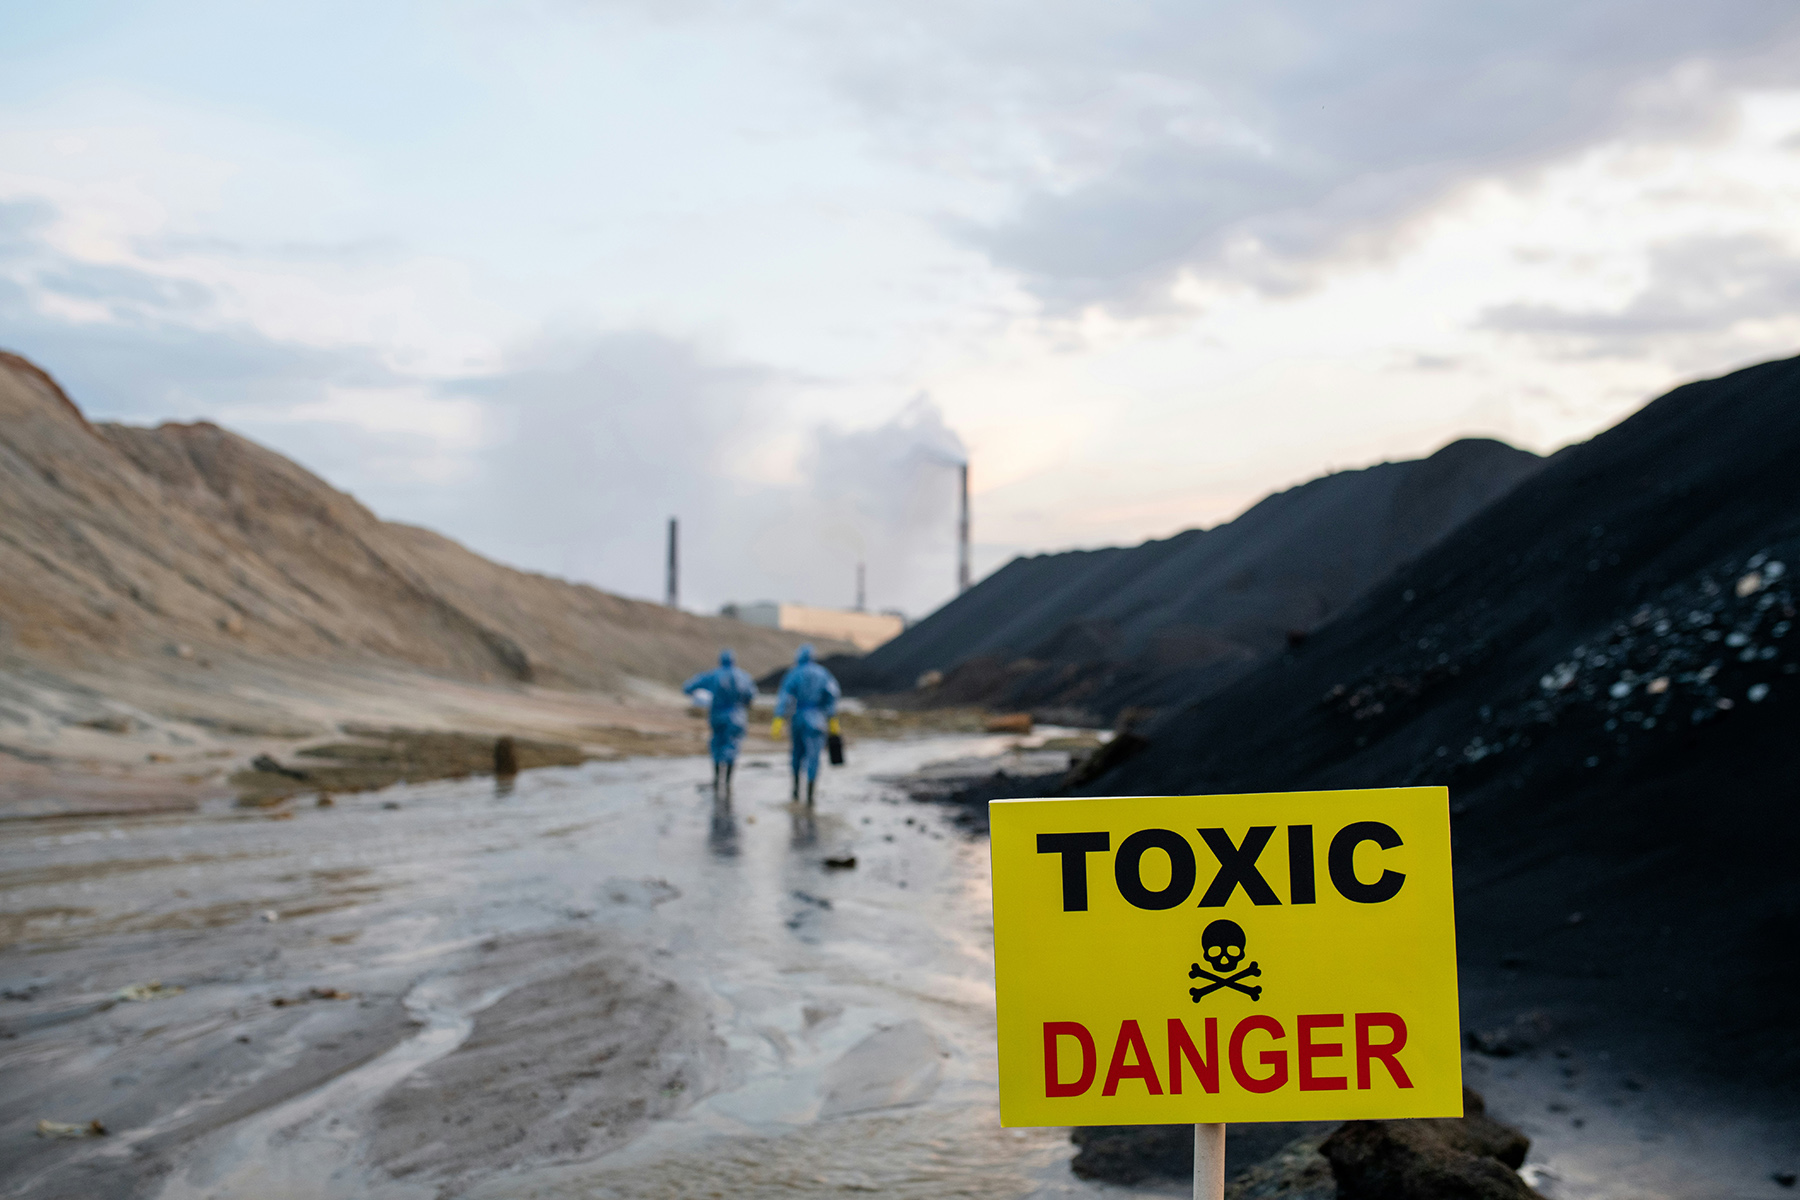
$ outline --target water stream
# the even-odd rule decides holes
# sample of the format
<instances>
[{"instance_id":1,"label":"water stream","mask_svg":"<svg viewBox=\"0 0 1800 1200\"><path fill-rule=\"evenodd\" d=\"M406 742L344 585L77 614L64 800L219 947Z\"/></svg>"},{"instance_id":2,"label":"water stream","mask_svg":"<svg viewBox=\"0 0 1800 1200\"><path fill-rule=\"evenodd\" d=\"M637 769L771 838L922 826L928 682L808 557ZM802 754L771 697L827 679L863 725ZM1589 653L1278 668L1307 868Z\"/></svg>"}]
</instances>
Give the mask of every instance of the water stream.
<instances>
[{"instance_id":1,"label":"water stream","mask_svg":"<svg viewBox=\"0 0 1800 1200\"><path fill-rule=\"evenodd\" d=\"M80 1162L95 1179L150 1161L152 1178L109 1190L179 1200L202 1197L807 1195L1078 1196L1120 1191L1075 1179L1065 1130L1001 1131L995 1113L987 846L960 833L940 809L908 803L885 780L938 760L1001 750L1006 739L959 737L857 745L852 767L828 773L813 815L788 803L785 765L767 757L743 763L731 805L716 804L695 760L644 760L531 772L509 788L487 780L439 782L350 797L279 820L227 808L183 818L77 823L0 831L9 910L25 915L5 975L66 1002L85 1002L150 976L187 991L154 1003L122 1004L58 1027L35 1060L40 1109L105 1112L115 1136L38 1151L7 1194L54 1194ZM501 1153L471 1163L459 1139L420 1132L432 1114L395 1107L394 1095L507 1036L521 1063L554 1073L598 999L671 984L679 1001L620 1002L627 1049L673 1080L636 1109L623 1142L577 1120L584 1104L604 1106L609 1066L545 1104L496 1086L465 1137L511 1122ZM361 1037L379 1050L261 1104L245 1097ZM561 1014L547 1024L501 1010L530 1003ZM176 1061L217 1045L189 1084ZM134 1106L124 1094L144 1088L160 1094ZM497 1032L470 1037L491 1011ZM313 999L314 987L355 999ZM677 1007L696 1020L661 1021Z\"/></svg>"}]
</instances>

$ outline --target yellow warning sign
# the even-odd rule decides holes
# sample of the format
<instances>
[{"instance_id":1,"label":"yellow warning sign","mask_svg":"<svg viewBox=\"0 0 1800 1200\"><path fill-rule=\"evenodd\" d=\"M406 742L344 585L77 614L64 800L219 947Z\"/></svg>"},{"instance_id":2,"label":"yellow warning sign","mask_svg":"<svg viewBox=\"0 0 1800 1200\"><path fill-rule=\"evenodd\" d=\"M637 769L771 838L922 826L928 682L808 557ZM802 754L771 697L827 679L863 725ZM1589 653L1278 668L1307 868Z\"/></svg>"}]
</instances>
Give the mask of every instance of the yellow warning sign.
<instances>
[{"instance_id":1,"label":"yellow warning sign","mask_svg":"<svg viewBox=\"0 0 1800 1200\"><path fill-rule=\"evenodd\" d=\"M1212 796L997 801L990 806L1002 1123L1013 1126L1324 1120L1453 1116L1462 1113L1458 1003L1447 790L1442 788Z\"/></svg>"}]
</instances>

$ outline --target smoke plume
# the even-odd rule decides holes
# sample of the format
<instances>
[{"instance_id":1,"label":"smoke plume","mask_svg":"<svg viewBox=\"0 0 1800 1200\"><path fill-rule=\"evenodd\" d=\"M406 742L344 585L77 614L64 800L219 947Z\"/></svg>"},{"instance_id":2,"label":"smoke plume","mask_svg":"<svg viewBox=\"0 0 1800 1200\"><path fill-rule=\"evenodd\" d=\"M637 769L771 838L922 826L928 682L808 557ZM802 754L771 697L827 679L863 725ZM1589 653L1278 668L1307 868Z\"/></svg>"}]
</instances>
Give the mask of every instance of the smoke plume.
<instances>
[{"instance_id":1,"label":"smoke plume","mask_svg":"<svg viewBox=\"0 0 1800 1200\"><path fill-rule=\"evenodd\" d=\"M966 457L962 442L927 396L917 396L881 425L857 429L822 423L804 432L801 451L781 464L781 434L793 428L785 399L793 384L776 371L719 363L687 342L636 332L535 346L504 374L460 384L456 391L481 400L492 432L479 467L480 482L446 523L484 554L629 594L661 599L664 528L669 515L681 518L683 606L710 611L729 601L788 600L838 607L853 604L856 563L867 563L869 605L920 615L954 593L956 470Z\"/></svg>"}]
</instances>

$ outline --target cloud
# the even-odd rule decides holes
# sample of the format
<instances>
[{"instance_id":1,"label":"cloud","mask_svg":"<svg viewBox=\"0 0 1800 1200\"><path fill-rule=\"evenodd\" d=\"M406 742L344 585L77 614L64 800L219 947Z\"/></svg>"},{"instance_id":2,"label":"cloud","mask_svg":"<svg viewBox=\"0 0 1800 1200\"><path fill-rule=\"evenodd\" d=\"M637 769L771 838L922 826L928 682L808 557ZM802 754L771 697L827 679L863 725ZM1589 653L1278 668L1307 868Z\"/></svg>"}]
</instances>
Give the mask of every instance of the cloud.
<instances>
[{"instance_id":1,"label":"cloud","mask_svg":"<svg viewBox=\"0 0 1800 1200\"><path fill-rule=\"evenodd\" d=\"M15 260L30 254L37 246L44 230L55 218L55 209L47 203L34 199L0 200L0 264Z\"/></svg>"},{"instance_id":2,"label":"cloud","mask_svg":"<svg viewBox=\"0 0 1800 1200\"><path fill-rule=\"evenodd\" d=\"M954 470L967 462L967 450L960 436L945 424L942 413L926 394L920 393L897 414L879 426L866 429L843 429L825 424L815 429L809 455L814 487L823 498L852 502L860 515L877 522L886 521L912 503L913 480L934 468Z\"/></svg>"},{"instance_id":3,"label":"cloud","mask_svg":"<svg viewBox=\"0 0 1800 1200\"><path fill-rule=\"evenodd\" d=\"M105 305L116 319L128 319L145 309L199 311L209 306L213 298L212 290L191 280L161 276L127 267L69 262L60 269L39 273L36 278L37 285L46 291L72 299L94 301Z\"/></svg>"},{"instance_id":4,"label":"cloud","mask_svg":"<svg viewBox=\"0 0 1800 1200\"><path fill-rule=\"evenodd\" d=\"M1748 322L1760 322L1800 315L1800 251L1762 234L1689 237L1654 247L1648 253L1648 279L1640 291L1621 307L1610 311L1572 310L1551 305L1515 303L1490 307L1478 321L1481 329L1528 336L1590 356L1634 358L1665 350L1670 339L1715 340L1729 335Z\"/></svg>"},{"instance_id":5,"label":"cloud","mask_svg":"<svg viewBox=\"0 0 1800 1200\"><path fill-rule=\"evenodd\" d=\"M924 388L977 440L978 526L1030 550L1105 537L1138 537L1222 514L1269 483L1448 437L1479 401L1547 447L1690 370L1712 370L1794 310L1786 250L1679 239L1729 229L1786 238L1800 92L1746 92L1800 82L1800 10L1789 1L1523 0L1503 6L1301 0L831 4L813 0L588 0L527 15L430 10L382 86L430 97L443 65L480 104L396 143L352 106L313 104L341 37L279 97L215 66L209 13L178 14L158 29L191 58L149 55L132 39L76 103L47 92L14 100L5 175L0 213L0 338L54 370L98 416L215 418L291 454L392 517L425 522L500 558L646 596L660 595L664 520L682 517L689 603L765 598L846 603L865 559L874 602L923 611L950 592L954 570L954 437ZM79 39L61 62L93 60Z\"/></svg>"},{"instance_id":6,"label":"cloud","mask_svg":"<svg viewBox=\"0 0 1800 1200\"><path fill-rule=\"evenodd\" d=\"M450 385L450 392L478 399L489 415L490 440L481 465L481 504L460 522L487 553L554 572L594 580L640 595L659 595L665 518L691 512L689 541L696 549L709 543L711 525L733 477L734 454L758 438L757 414L772 404L767 371L714 363L689 344L651 333L625 333L564 336L521 349L495 374Z\"/></svg>"},{"instance_id":7,"label":"cloud","mask_svg":"<svg viewBox=\"0 0 1800 1200\"><path fill-rule=\"evenodd\" d=\"M246 321L222 318L216 312L217 289L173 270L150 270L127 263L90 261L60 249L49 236L59 214L54 206L39 200L0 202L0 324L9 343L51 371L94 415L131 420L277 409L317 400L328 386L396 386L406 381L369 347L317 346L272 336Z\"/></svg>"},{"instance_id":8,"label":"cloud","mask_svg":"<svg viewBox=\"0 0 1800 1200\"><path fill-rule=\"evenodd\" d=\"M168 260L199 256L214 259L270 263L323 264L350 266L389 261L398 256L404 248L399 239L391 237L367 237L331 242L286 239L254 244L232 239L209 236L159 234L134 238L131 245L137 253L149 260Z\"/></svg>"},{"instance_id":9,"label":"cloud","mask_svg":"<svg viewBox=\"0 0 1800 1200\"><path fill-rule=\"evenodd\" d=\"M1784 0L1731 0L1700 6L1681 0L1542 0L1488 7L1400 0L1272 0L1259 4L1157 0L1116 6L1070 1L1032 4L861 6L843 19L800 5L831 57L841 93L863 107L897 147L941 169L957 169L1002 183L1015 199L1000 212L949 217L946 228L1020 279L1052 313L1094 305L1131 313L1168 305L1184 277L1283 294L1310 287L1336 263L1377 259L1406 244L1419 220L1476 179L1516 176L1617 138L1704 136L1723 127L1743 89L1800 83L1800 10Z\"/></svg>"},{"instance_id":10,"label":"cloud","mask_svg":"<svg viewBox=\"0 0 1800 1200\"><path fill-rule=\"evenodd\" d=\"M62 249L51 239L60 212L41 202L0 205L0 317L9 345L52 370L91 415L115 420L210 417L285 452L391 517L424 522L498 559L642 596L661 597L664 525L672 514L684 522L685 600L692 608L766 597L845 605L852 599L855 563L867 560L873 601L920 612L939 602L952 586L954 477L943 464L963 461L963 446L935 406L921 396L885 422L809 425L795 416L795 397L815 383L675 337L646 330L567 330L518 346L495 371L450 378L397 368L379 345L313 344L273 335L244 320L226 317L229 284L207 284L183 274L209 259L240 257L237 245L182 245L184 257L94 263Z\"/></svg>"},{"instance_id":11,"label":"cloud","mask_svg":"<svg viewBox=\"0 0 1800 1200\"><path fill-rule=\"evenodd\" d=\"M36 292L0 278L0 320L10 347L49 369L94 417L132 421L223 416L232 419L261 410L275 416L281 409L315 402L330 384L393 385L402 381L371 349L357 347L316 347L277 339L243 323L204 328L174 320L66 320L38 309Z\"/></svg>"}]
</instances>

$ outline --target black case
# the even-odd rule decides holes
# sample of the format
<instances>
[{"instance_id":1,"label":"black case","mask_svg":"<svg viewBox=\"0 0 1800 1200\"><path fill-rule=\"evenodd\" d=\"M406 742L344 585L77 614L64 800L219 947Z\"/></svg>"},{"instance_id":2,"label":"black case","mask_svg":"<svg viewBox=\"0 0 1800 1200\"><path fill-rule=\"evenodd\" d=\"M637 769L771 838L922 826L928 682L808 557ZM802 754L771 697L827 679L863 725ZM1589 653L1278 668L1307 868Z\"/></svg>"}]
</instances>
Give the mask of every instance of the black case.
<instances>
[{"instance_id":1,"label":"black case","mask_svg":"<svg viewBox=\"0 0 1800 1200\"><path fill-rule=\"evenodd\" d=\"M845 762L844 742L840 733L828 733L827 750L830 764L834 766L842 766Z\"/></svg>"}]
</instances>

